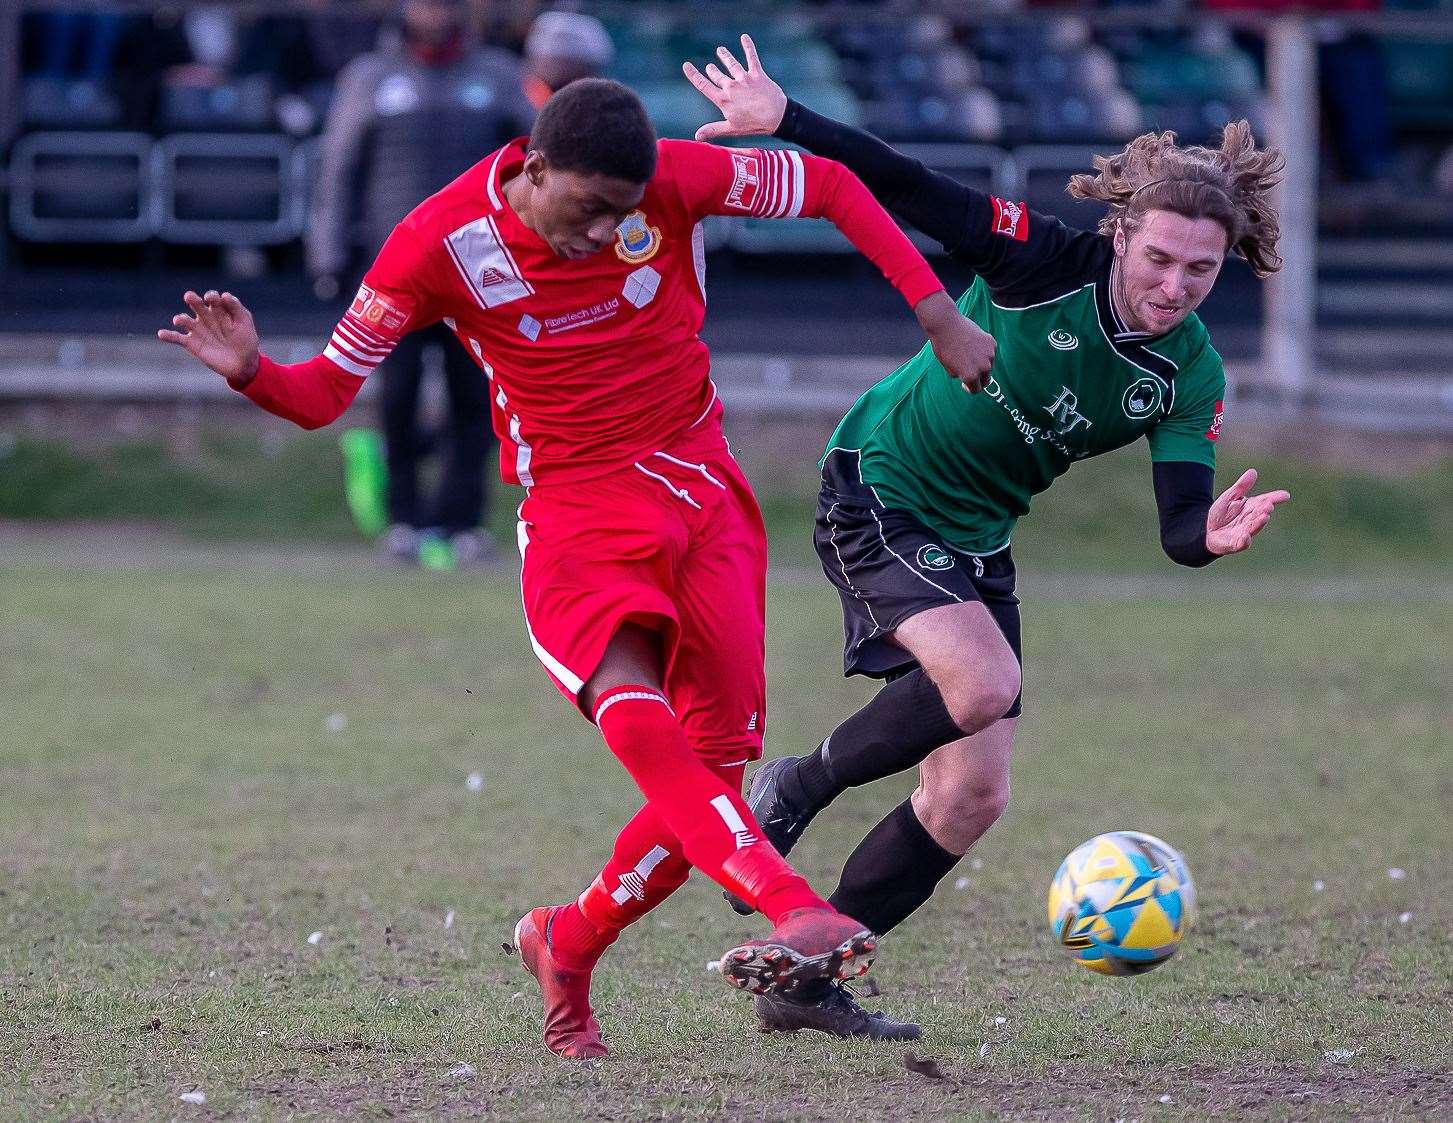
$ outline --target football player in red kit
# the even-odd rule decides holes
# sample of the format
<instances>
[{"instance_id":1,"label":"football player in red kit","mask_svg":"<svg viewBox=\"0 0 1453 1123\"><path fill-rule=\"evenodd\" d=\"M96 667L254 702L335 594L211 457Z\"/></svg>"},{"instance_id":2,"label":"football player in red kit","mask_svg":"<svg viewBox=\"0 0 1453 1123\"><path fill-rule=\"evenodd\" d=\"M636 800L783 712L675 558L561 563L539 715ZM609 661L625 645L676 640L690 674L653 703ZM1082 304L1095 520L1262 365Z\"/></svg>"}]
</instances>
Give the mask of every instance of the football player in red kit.
<instances>
[{"instance_id":1,"label":"football player in red kit","mask_svg":"<svg viewBox=\"0 0 1453 1123\"><path fill-rule=\"evenodd\" d=\"M409 214L393 231L322 354L289 367L260 354L251 315L230 293L185 294L187 308L159 338L180 345L263 408L310 429L335 420L403 334L442 320L476 358L492 388L504 479L528 488L519 521L523 603L530 644L558 688L591 720L645 795L646 804L624 828L604 869L573 903L534 908L516 925L515 944L544 994L546 1044L564 1057L592 1057L606 1052L589 1001L590 970L619 933L682 885L692 865L761 910L774 926L769 936L728 950L720 962L724 979L752 991L789 991L807 981L861 974L876 950L869 930L828 906L766 841L740 794L744 765L761 756L765 718L764 649L765 532L753 494L724 442L707 349L698 336L706 310L700 220L707 214L830 218L875 263L909 303L946 366L968 384L982 380L992 360L993 341L960 315L929 267L856 178L839 164L790 151L736 150L656 138L638 97L616 82L587 78L564 87L545 104L533 133L493 153Z\"/></svg>"}]
</instances>

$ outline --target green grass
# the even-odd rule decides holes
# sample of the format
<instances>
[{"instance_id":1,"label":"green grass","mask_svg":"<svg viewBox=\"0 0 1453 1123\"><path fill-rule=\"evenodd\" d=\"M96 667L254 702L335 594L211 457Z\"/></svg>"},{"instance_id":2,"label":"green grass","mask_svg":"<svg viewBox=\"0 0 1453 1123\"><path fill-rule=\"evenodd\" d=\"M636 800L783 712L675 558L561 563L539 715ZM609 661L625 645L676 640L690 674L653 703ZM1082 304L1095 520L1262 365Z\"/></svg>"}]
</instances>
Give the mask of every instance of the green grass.
<instances>
[{"instance_id":1,"label":"green grass","mask_svg":"<svg viewBox=\"0 0 1453 1123\"><path fill-rule=\"evenodd\" d=\"M0 569L0 923L0 1060L10 1077L0 1117L20 1119L439 1117L514 1119L1446 1118L1453 1112L1448 1013L1453 996L1449 659L1453 607L1436 601L1318 602L1259 595L1179 601L1028 600L1027 698L1011 809L930 905L884 944L882 1007L922 1017L928 1032L915 1051L940 1061L944 1082L908 1072L902 1048L756 1034L747 1003L703 969L708 958L759 927L728 912L714 887L699 878L620 941L599 977L597 1002L614 1057L594 1068L561 1064L542 1052L530 980L500 946L523 909L577 893L638 801L622 771L555 693L527 649L510 580L391 575L328 578L225 571L125 572ZM1202 920L1180 957L1140 980L1105 980L1070 965L1048 939L1043 892L1060 857L1083 838L1117 826L1150 830L1183 848L1198 880ZM769 626L770 753L801 751L866 694L838 677L836 607L827 588L774 588ZM816 823L798 852L804 871L824 889L858 835L910 789L907 778L852 793ZM193 1087L206 1091L203 1108L177 1100Z\"/></svg>"},{"instance_id":2,"label":"green grass","mask_svg":"<svg viewBox=\"0 0 1453 1123\"><path fill-rule=\"evenodd\" d=\"M213 539L345 541L355 536L342 502L341 464L335 431L306 434L271 428L203 431L183 455L154 440L86 449L25 435L0 452L0 518L42 521L83 520L146 522ZM1239 575L1281 575L1291 567L1307 573L1436 578L1453 576L1453 458L1398 478L1353 471L1232 446L1223 452L1220 481L1226 487L1247 465L1261 468L1264 487L1289 487L1294 497L1249 554L1234 563ZM1143 449L1131 449L1078 466L1037 502L1014 535L1016 555L1032 567L1065 572L1173 569L1159 550L1148 460ZM740 455L759 491L777 560L812 567L811 526L816 486L813 460L824 436L810 426L798 433L769 429L760 438L752 430ZM511 544L518 491L496 486L491 521L500 540Z\"/></svg>"}]
</instances>

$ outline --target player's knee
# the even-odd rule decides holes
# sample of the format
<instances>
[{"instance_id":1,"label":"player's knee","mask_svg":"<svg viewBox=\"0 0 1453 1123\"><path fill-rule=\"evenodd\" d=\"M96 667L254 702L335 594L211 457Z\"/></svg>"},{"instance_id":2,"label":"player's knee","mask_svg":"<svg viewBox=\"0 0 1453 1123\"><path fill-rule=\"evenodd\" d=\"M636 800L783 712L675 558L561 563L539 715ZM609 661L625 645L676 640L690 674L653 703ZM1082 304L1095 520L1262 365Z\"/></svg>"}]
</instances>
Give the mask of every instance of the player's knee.
<instances>
[{"instance_id":1,"label":"player's knee","mask_svg":"<svg viewBox=\"0 0 1453 1123\"><path fill-rule=\"evenodd\" d=\"M945 705L956 725L967 734L972 734L988 727L1006 716L1020 692L1021 678L1018 663L1010 663L986 675L954 684L947 690L943 690Z\"/></svg>"},{"instance_id":2,"label":"player's knee","mask_svg":"<svg viewBox=\"0 0 1453 1123\"><path fill-rule=\"evenodd\" d=\"M1007 807L1011 795L1007 776L990 778L976 776L955 780L947 778L921 787L915 802L915 810L931 836L952 853L963 853L999 819Z\"/></svg>"}]
</instances>

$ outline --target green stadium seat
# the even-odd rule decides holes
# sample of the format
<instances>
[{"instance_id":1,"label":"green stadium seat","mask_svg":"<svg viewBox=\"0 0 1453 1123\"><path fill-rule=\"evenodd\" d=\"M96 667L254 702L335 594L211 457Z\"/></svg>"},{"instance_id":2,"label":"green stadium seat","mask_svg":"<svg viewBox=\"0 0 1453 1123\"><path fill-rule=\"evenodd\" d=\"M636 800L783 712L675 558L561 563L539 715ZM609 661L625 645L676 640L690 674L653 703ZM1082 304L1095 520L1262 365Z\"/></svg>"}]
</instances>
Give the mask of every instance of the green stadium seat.
<instances>
[{"instance_id":1,"label":"green stadium seat","mask_svg":"<svg viewBox=\"0 0 1453 1123\"><path fill-rule=\"evenodd\" d=\"M1441 129L1453 127L1453 44L1425 42L1392 41L1384 44L1393 122L1397 127L1418 129Z\"/></svg>"}]
</instances>

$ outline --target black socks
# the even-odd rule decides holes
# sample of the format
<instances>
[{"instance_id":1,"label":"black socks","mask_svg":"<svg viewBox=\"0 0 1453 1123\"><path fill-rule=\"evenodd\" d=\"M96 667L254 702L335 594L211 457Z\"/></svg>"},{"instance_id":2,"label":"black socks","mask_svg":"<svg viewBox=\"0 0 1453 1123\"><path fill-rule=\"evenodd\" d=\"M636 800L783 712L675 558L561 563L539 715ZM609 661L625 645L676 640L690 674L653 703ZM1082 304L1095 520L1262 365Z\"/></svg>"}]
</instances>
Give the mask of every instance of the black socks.
<instances>
[{"instance_id":1,"label":"black socks","mask_svg":"<svg viewBox=\"0 0 1453 1123\"><path fill-rule=\"evenodd\" d=\"M946 851L933 839L916 816L910 801L906 800L870 831L846 862L839 886L830 899L834 908L864 924L875 933L882 936L904 920L929 899L938 883L963 857Z\"/></svg>"},{"instance_id":2,"label":"black socks","mask_svg":"<svg viewBox=\"0 0 1453 1123\"><path fill-rule=\"evenodd\" d=\"M885 684L871 701L836 728L817 750L800 759L793 768L784 769L780 780L784 795L801 811L815 814L848 788L865 784L916 766L934 750L964 736L947 711L938 688L920 667Z\"/></svg>"}]
</instances>

